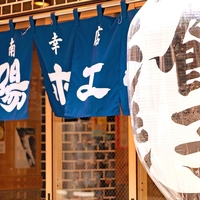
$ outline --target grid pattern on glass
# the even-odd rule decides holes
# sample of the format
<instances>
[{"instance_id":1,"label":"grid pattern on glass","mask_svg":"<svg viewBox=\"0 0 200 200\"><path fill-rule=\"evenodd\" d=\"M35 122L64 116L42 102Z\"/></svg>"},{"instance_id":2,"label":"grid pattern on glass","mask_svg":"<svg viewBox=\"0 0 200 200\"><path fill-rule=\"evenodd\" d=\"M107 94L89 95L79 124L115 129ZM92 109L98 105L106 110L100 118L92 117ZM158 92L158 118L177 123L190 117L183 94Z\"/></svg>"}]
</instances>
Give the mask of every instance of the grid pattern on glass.
<instances>
[{"instance_id":1,"label":"grid pattern on glass","mask_svg":"<svg viewBox=\"0 0 200 200\"><path fill-rule=\"evenodd\" d=\"M45 110L46 111L45 107L46 103L45 98L45 89L43 81L43 77L41 75L41 83L42 87L41 96L41 174L42 178L41 193L41 200L46 199L46 127L46 122L45 120L46 114Z\"/></svg>"},{"instance_id":2,"label":"grid pattern on glass","mask_svg":"<svg viewBox=\"0 0 200 200\"><path fill-rule=\"evenodd\" d=\"M0 199L3 200L36 200L41 199L41 187L44 188L40 183L44 182L43 177L45 170L41 164L46 162L43 159L41 162L41 151L44 147L40 145L42 140L41 133L41 104L42 106L41 97L41 75L38 59L36 54L36 50L34 48L33 53L32 65L33 63L32 74L30 84L30 93L28 111L29 115L28 119L20 120L1 121L0 125L3 129L5 134L5 151L0 153Z\"/></svg>"},{"instance_id":3,"label":"grid pattern on glass","mask_svg":"<svg viewBox=\"0 0 200 200\"><path fill-rule=\"evenodd\" d=\"M41 162L38 162L39 168L41 172L40 179L40 188L39 195L41 196L36 198L43 200L47 199L46 198L46 120L45 122L46 114L45 87L44 88L43 78L41 74L41 72L39 60L35 45L33 46L32 61L32 70L34 70L37 75L37 80L35 81L39 82L40 80L40 83L37 83L40 85L40 89L36 88L36 92L35 90L31 92L31 96L38 96L39 99L40 97L40 106L38 109L38 115L40 112L40 115L36 117L40 117L40 126L38 127L40 136L40 141L38 141L39 145L37 150L38 152L38 160ZM34 107L38 107L37 105L33 105Z\"/></svg>"},{"instance_id":4,"label":"grid pattern on glass","mask_svg":"<svg viewBox=\"0 0 200 200\"><path fill-rule=\"evenodd\" d=\"M62 191L66 191L62 194L62 198L73 199L77 197L85 199L95 200L99 200L103 199L112 200L116 199L116 152L115 148L116 144L116 124L115 117L104 117L100 118L90 118L70 120L63 120L62 127Z\"/></svg>"}]
</instances>

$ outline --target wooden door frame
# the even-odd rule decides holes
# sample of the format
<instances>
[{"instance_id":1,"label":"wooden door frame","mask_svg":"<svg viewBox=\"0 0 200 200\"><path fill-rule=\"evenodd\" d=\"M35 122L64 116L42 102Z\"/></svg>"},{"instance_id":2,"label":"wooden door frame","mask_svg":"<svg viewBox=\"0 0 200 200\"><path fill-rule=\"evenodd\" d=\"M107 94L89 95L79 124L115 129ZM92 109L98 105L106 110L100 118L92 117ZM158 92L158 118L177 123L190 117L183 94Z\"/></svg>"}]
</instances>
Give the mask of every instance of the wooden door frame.
<instances>
[{"instance_id":1,"label":"wooden door frame","mask_svg":"<svg viewBox=\"0 0 200 200\"><path fill-rule=\"evenodd\" d=\"M147 200L147 176L148 176L145 170L140 162L138 157L136 151L133 138L133 133L132 131L131 120L129 116L128 125L128 139L129 145L128 143L129 149L129 200Z\"/></svg>"}]
</instances>

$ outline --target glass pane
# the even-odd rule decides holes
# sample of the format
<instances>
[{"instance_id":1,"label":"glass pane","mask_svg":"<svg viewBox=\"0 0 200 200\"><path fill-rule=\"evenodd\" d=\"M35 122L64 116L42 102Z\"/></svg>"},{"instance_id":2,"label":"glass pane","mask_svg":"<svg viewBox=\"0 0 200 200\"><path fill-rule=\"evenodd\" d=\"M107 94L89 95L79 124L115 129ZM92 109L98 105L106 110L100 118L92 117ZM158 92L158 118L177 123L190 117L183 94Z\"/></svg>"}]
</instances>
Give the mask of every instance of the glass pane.
<instances>
[{"instance_id":1,"label":"glass pane","mask_svg":"<svg viewBox=\"0 0 200 200\"><path fill-rule=\"evenodd\" d=\"M128 200L128 162L127 133L128 135L127 126L127 119L125 117L123 129L120 123L120 117L93 117L91 118L75 119L71 120L55 118L53 126L54 148L54 169L55 180L54 187L54 200L69 199L81 199L85 200L87 199L104 200L102 199L111 200Z\"/></svg>"},{"instance_id":2,"label":"glass pane","mask_svg":"<svg viewBox=\"0 0 200 200\"><path fill-rule=\"evenodd\" d=\"M42 187L44 180L43 174L45 174L45 170L44 161L41 157L41 146L45 141L40 137L46 133L41 133L42 120L41 109L42 105L41 98L41 94L42 86L41 81L40 70L36 53L35 48L33 51L33 66L31 80L30 95L28 113L29 111L29 118L25 120L5 121L0 121L0 190L0 199L3 200L26 200L24 199L35 200L42 199L41 195Z\"/></svg>"}]
</instances>

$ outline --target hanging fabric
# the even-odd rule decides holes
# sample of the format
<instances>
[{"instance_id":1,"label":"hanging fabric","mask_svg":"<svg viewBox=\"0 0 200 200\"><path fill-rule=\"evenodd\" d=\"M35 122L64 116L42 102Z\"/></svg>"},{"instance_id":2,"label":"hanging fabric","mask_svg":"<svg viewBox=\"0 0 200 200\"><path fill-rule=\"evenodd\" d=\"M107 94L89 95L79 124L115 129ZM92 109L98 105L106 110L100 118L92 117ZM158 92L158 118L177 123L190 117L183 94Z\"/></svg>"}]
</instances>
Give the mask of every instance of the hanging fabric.
<instances>
[{"instance_id":1,"label":"hanging fabric","mask_svg":"<svg viewBox=\"0 0 200 200\"><path fill-rule=\"evenodd\" d=\"M124 2L126 1L121 1L121 13L118 18L118 23L116 33L117 31L117 35L115 35L115 40L121 42L120 50L121 50L119 58L120 78L119 77L120 85L120 104L123 115L128 115L130 114L129 110L128 95L128 88L127 90L128 82L127 63L127 36L128 30L130 23L138 11L138 9L130 10L128 10L128 5ZM120 35L120 37L117 36Z\"/></svg>"},{"instance_id":2,"label":"hanging fabric","mask_svg":"<svg viewBox=\"0 0 200 200\"><path fill-rule=\"evenodd\" d=\"M117 26L117 19L114 17L104 16L101 5L97 5L98 16L83 20L79 19L77 9L74 10L74 17L76 25L76 33L74 43L74 51L72 60L71 77L67 102L65 108L65 116L81 117L104 116L111 116L120 114L119 103L119 75L120 73L118 65L120 53L120 41L113 39Z\"/></svg>"},{"instance_id":3,"label":"hanging fabric","mask_svg":"<svg viewBox=\"0 0 200 200\"><path fill-rule=\"evenodd\" d=\"M55 15L52 13L51 15L52 23L51 25L39 26L34 26L35 32L34 37L42 71L42 76L43 74L45 88L53 111L56 116L60 117L64 117L64 106L66 103L67 96L71 74L71 60L73 52L73 42L74 32L73 34L74 26L74 21L70 21L62 23L58 23Z\"/></svg>"},{"instance_id":4,"label":"hanging fabric","mask_svg":"<svg viewBox=\"0 0 200 200\"><path fill-rule=\"evenodd\" d=\"M24 30L15 30L15 25L11 20L9 21L10 31L0 32L0 93L0 120L18 120L28 118L28 107L30 88L31 67L32 61L33 36L33 32L31 28Z\"/></svg>"},{"instance_id":5,"label":"hanging fabric","mask_svg":"<svg viewBox=\"0 0 200 200\"><path fill-rule=\"evenodd\" d=\"M118 17L111 17L103 15L103 10L99 4L97 7L98 16L88 19L80 20L76 8L74 11L74 17L76 25L76 34L74 42L74 51L72 60L71 79L68 93L68 97L65 108L65 116L81 117L104 116L112 116L120 114L120 107L122 110L124 115L129 115L128 97L126 79L126 50L127 34L129 23L136 13L138 11L127 11L127 6L123 0L121 3L122 11Z\"/></svg>"}]
</instances>

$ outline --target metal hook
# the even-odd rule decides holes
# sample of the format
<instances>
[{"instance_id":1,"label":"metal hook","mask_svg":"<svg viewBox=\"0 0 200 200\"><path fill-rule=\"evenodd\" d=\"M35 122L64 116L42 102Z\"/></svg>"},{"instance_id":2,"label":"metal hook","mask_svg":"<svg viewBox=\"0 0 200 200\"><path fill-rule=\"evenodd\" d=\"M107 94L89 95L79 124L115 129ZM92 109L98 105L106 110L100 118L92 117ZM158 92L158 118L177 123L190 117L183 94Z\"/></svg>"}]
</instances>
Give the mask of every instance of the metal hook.
<instances>
[{"instance_id":1,"label":"metal hook","mask_svg":"<svg viewBox=\"0 0 200 200\"><path fill-rule=\"evenodd\" d=\"M118 17L118 24L121 24L123 20L122 17L122 15L120 15L120 20Z\"/></svg>"},{"instance_id":2,"label":"metal hook","mask_svg":"<svg viewBox=\"0 0 200 200\"><path fill-rule=\"evenodd\" d=\"M25 31L21 33L21 35L25 35L27 31L32 27L30 25Z\"/></svg>"}]
</instances>

